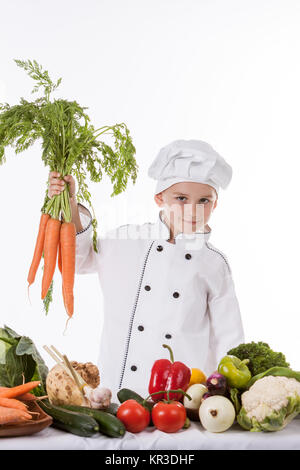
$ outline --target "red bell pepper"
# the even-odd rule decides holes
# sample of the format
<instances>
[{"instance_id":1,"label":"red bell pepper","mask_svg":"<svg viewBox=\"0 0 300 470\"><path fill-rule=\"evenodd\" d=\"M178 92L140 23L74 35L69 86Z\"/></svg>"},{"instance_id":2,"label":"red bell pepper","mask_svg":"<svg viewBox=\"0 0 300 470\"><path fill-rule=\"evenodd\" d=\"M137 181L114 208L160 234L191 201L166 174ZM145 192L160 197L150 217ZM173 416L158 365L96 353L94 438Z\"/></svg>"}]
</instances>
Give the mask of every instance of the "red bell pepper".
<instances>
[{"instance_id":1,"label":"red bell pepper","mask_svg":"<svg viewBox=\"0 0 300 470\"><path fill-rule=\"evenodd\" d=\"M191 369L181 362L178 361L174 362L174 358L172 350L168 345L163 344L163 346L169 350L170 354L170 360L164 359L156 360L152 367L148 389L150 394L164 390L182 389L183 391L187 391L191 376ZM179 401L183 398L183 393L169 393L169 397L167 397L167 393L162 393L152 396L153 401L159 401L163 399L169 399Z\"/></svg>"}]
</instances>

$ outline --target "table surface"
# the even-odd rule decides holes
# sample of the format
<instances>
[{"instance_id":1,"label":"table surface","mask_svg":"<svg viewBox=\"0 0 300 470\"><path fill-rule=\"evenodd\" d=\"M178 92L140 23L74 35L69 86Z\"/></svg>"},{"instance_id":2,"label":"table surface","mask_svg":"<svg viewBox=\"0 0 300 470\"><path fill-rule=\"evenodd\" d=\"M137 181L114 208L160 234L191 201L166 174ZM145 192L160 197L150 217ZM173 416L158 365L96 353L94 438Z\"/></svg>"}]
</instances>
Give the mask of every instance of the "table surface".
<instances>
[{"instance_id":1,"label":"table surface","mask_svg":"<svg viewBox=\"0 0 300 470\"><path fill-rule=\"evenodd\" d=\"M285 429L275 432L251 432L243 430L238 424L234 424L230 429L222 433L210 433L204 430L199 422L192 422L190 428L174 433L164 433L153 427L149 427L145 430L137 434L128 432L121 438L110 438L100 434L87 438L82 437L49 427L36 434L29 436L5 438L0 438L0 450L127 450L240 450L300 450L300 419L294 419Z\"/></svg>"}]
</instances>

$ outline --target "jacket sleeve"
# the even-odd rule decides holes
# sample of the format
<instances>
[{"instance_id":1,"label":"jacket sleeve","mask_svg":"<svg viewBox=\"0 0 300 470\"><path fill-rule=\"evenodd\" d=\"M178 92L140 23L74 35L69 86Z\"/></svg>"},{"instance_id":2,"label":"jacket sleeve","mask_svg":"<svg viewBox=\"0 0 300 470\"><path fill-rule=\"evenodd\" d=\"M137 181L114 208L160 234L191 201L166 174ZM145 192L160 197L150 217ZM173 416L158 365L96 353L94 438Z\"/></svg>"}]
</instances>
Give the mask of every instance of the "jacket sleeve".
<instances>
[{"instance_id":1,"label":"jacket sleeve","mask_svg":"<svg viewBox=\"0 0 300 470\"><path fill-rule=\"evenodd\" d=\"M244 332L239 304L235 291L235 287L231 271L227 263L223 263L223 268L217 277L217 281L214 286L210 291L208 295L208 307L210 319L210 349L209 354L214 355L214 361L217 365L221 358L226 355L229 350L244 341Z\"/></svg>"},{"instance_id":2,"label":"jacket sleeve","mask_svg":"<svg viewBox=\"0 0 300 470\"><path fill-rule=\"evenodd\" d=\"M76 253L75 272L78 274L83 274L92 273L97 271L97 257L100 250L100 241L98 237L97 244L98 253L96 253L93 247L93 238L92 240L93 233L92 220L92 216L90 212L84 205L78 204L78 208L81 222L84 227L82 231L76 233Z\"/></svg>"}]
</instances>

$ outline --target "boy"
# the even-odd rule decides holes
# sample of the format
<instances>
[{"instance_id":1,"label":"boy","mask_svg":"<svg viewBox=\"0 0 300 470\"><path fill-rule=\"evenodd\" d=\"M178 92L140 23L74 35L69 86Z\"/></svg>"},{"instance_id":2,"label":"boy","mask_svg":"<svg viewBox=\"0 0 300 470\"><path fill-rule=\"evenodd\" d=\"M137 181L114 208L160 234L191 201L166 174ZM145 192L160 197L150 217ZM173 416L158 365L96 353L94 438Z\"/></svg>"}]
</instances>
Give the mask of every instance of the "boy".
<instances>
[{"instance_id":1,"label":"boy","mask_svg":"<svg viewBox=\"0 0 300 470\"><path fill-rule=\"evenodd\" d=\"M148 386L152 365L156 359L168 357L168 351L161 346L165 343L171 346L176 360L181 361L191 368L200 368L207 376L216 370L219 360L233 347L244 341L243 327L230 267L225 255L208 242L211 232L208 221L217 204L219 187L227 188L232 176L232 169L218 153L207 143L195 140L179 140L163 147L149 169L148 175L157 180L154 200L161 209L156 223L129 224L110 231L105 238L98 238L98 254L93 250L92 241L91 213L82 205L76 203L74 179L70 176L64 178L70 185L73 220L77 228L76 261L76 272L81 274L98 272L103 295L104 320L98 364L103 386L110 388L114 399L119 388L129 388L146 397L148 393ZM64 186L58 174L50 173L49 197L60 193Z\"/></svg>"}]
</instances>

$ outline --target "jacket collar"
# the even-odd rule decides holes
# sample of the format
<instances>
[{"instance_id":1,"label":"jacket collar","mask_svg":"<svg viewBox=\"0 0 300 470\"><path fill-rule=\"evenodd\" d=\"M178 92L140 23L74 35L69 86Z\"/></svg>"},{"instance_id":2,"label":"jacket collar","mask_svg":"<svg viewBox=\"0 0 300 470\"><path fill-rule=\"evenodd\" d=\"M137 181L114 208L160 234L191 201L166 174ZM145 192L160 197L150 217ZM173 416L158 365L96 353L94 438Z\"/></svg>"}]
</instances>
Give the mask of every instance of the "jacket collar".
<instances>
[{"instance_id":1,"label":"jacket collar","mask_svg":"<svg viewBox=\"0 0 300 470\"><path fill-rule=\"evenodd\" d=\"M170 229L165 220L163 220L163 210L159 210L158 219L156 223L154 224L155 234L157 238L168 240L170 237ZM179 239L189 240L192 239L200 239L206 242L210 237L212 229L207 223L205 229L208 231L204 232L197 231L190 234L185 233L181 232L175 236L175 241Z\"/></svg>"}]
</instances>

